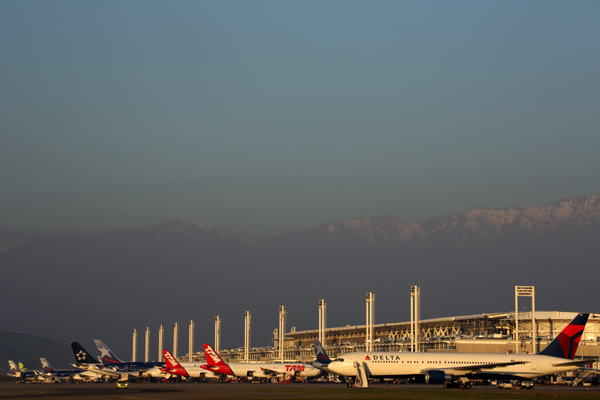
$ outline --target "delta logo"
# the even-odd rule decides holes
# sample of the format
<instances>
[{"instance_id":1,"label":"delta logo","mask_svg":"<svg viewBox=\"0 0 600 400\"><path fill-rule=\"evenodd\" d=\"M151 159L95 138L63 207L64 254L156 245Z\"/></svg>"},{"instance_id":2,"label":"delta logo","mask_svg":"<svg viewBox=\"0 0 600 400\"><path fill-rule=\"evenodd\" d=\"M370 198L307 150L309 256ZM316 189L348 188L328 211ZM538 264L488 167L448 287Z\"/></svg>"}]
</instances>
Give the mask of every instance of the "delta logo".
<instances>
[{"instance_id":1,"label":"delta logo","mask_svg":"<svg viewBox=\"0 0 600 400\"><path fill-rule=\"evenodd\" d=\"M370 361L371 359L368 355L365 357L365 361Z\"/></svg>"}]
</instances>

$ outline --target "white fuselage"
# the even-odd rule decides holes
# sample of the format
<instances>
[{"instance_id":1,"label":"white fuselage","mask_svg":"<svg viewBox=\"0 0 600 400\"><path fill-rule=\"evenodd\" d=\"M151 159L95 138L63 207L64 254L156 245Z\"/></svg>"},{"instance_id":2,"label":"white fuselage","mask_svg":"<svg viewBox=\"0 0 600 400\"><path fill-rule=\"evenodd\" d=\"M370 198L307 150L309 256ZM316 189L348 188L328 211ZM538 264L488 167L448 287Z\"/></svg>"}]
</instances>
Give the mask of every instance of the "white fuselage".
<instances>
[{"instance_id":1,"label":"white fuselage","mask_svg":"<svg viewBox=\"0 0 600 400\"><path fill-rule=\"evenodd\" d=\"M200 362L179 362L180 365L185 368L185 369L191 378L199 378L203 377L207 379L218 379L221 375L205 369L200 366L207 364Z\"/></svg>"},{"instance_id":2,"label":"white fuselage","mask_svg":"<svg viewBox=\"0 0 600 400\"><path fill-rule=\"evenodd\" d=\"M420 353L398 352L358 352L339 355L338 360L329 363L328 368L335 374L345 376L357 376L357 370L354 363L358 362L365 363L369 375L375 377L404 377L424 374L428 371L444 371L448 376L485 375L512 376L527 379L577 369L577 366L552 366L556 364L571 361L566 359L542 355L518 354L487 354L457 353ZM485 368L486 365L515 362L523 362L523 364L510 365ZM471 365L479 366L470 371L463 368Z\"/></svg>"},{"instance_id":3,"label":"white fuselage","mask_svg":"<svg viewBox=\"0 0 600 400\"><path fill-rule=\"evenodd\" d=\"M299 363L232 363L234 364L228 364L236 377L250 377L266 378L275 376L292 375L307 377L313 377L318 375L321 371L309 364Z\"/></svg>"}]
</instances>

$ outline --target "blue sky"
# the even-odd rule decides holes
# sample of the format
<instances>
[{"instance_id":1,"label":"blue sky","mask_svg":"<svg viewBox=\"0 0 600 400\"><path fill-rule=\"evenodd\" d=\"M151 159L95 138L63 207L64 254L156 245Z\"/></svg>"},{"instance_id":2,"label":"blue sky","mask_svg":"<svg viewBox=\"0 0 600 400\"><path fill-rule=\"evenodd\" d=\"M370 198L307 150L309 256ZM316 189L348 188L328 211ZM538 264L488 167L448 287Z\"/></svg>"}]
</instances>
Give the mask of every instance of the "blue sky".
<instances>
[{"instance_id":1,"label":"blue sky","mask_svg":"<svg viewBox=\"0 0 600 400\"><path fill-rule=\"evenodd\" d=\"M600 3L593 1L377 1L308 1L296 2L262 1L165 2L147 1L5 1L0 2L0 127L2 134L0 150L0 228L25 232L97 232L160 223L177 217L212 225L241 236L268 237L341 219L388 215L414 222L479 208L507 208L530 204L545 205L566 197L600 192L600 73Z\"/></svg>"}]
</instances>

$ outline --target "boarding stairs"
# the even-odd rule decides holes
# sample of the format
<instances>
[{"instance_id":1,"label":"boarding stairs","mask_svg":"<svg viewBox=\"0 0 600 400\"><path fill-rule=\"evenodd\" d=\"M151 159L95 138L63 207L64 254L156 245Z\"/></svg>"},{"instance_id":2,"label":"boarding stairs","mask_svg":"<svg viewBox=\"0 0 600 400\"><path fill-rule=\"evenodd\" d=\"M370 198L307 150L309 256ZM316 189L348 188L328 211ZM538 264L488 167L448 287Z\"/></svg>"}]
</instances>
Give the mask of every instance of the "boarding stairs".
<instances>
[{"instance_id":1,"label":"boarding stairs","mask_svg":"<svg viewBox=\"0 0 600 400\"><path fill-rule=\"evenodd\" d=\"M573 381L573 386L577 386L582 382L590 375L598 371L594 370L583 370L581 374Z\"/></svg>"},{"instance_id":2,"label":"boarding stairs","mask_svg":"<svg viewBox=\"0 0 600 400\"><path fill-rule=\"evenodd\" d=\"M357 370L357 378L356 382L355 387L360 388L369 388L368 372L368 368L365 362L361 362L355 361L354 365Z\"/></svg>"}]
</instances>

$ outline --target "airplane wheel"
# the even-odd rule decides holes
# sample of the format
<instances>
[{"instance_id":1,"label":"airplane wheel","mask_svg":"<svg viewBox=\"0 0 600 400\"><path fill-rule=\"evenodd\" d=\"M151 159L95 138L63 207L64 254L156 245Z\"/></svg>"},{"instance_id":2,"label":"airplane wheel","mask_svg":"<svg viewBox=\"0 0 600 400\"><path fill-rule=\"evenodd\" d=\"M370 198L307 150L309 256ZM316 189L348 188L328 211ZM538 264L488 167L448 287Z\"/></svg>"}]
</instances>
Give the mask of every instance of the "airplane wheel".
<instances>
[{"instance_id":1,"label":"airplane wheel","mask_svg":"<svg viewBox=\"0 0 600 400\"><path fill-rule=\"evenodd\" d=\"M458 389L464 389L465 387L464 383L461 382L458 387L460 388Z\"/></svg>"},{"instance_id":2,"label":"airplane wheel","mask_svg":"<svg viewBox=\"0 0 600 400\"><path fill-rule=\"evenodd\" d=\"M467 389L471 389L472 388L472 384L471 382L467 382L465 385L466 390Z\"/></svg>"}]
</instances>

